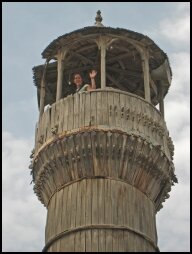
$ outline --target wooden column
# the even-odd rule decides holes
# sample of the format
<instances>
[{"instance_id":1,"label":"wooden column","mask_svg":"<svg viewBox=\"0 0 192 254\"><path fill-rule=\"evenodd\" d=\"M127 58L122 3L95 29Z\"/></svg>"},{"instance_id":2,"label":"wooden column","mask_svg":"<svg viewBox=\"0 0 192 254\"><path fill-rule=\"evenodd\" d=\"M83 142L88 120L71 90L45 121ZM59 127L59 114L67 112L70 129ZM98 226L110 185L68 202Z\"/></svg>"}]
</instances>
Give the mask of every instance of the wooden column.
<instances>
[{"instance_id":1,"label":"wooden column","mask_svg":"<svg viewBox=\"0 0 192 254\"><path fill-rule=\"evenodd\" d=\"M151 102L150 93L149 75L149 59L148 52L146 50L142 50L142 65L143 71L144 81L144 85L145 99L146 101Z\"/></svg>"},{"instance_id":2,"label":"wooden column","mask_svg":"<svg viewBox=\"0 0 192 254\"><path fill-rule=\"evenodd\" d=\"M66 54L66 51L62 50L64 51L60 51L57 58L58 59L57 72L58 73L57 76L57 86L56 97L56 101L60 100L62 96L62 89L63 73L63 61Z\"/></svg>"},{"instance_id":3,"label":"wooden column","mask_svg":"<svg viewBox=\"0 0 192 254\"><path fill-rule=\"evenodd\" d=\"M106 55L106 45L104 40L102 40L100 41L101 57L101 89L105 89L106 85L106 57L105 59Z\"/></svg>"},{"instance_id":4,"label":"wooden column","mask_svg":"<svg viewBox=\"0 0 192 254\"><path fill-rule=\"evenodd\" d=\"M44 111L44 108L45 104L44 106L45 96L45 78L46 70L48 62L48 60L46 60L43 71L42 79L41 80L40 95L40 109L39 118L41 117Z\"/></svg>"},{"instance_id":5,"label":"wooden column","mask_svg":"<svg viewBox=\"0 0 192 254\"><path fill-rule=\"evenodd\" d=\"M163 92L164 88L161 80L159 87L159 97L160 95L159 109L161 113L163 118L164 118L164 105Z\"/></svg>"}]
</instances>

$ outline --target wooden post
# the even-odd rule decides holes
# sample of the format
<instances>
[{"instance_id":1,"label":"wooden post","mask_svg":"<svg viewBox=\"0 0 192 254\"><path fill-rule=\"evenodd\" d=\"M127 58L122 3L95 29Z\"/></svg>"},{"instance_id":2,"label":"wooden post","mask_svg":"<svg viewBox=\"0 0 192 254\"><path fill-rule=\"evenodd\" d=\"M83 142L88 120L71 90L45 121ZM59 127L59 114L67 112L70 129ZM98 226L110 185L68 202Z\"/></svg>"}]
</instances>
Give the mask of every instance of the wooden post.
<instances>
[{"instance_id":1,"label":"wooden post","mask_svg":"<svg viewBox=\"0 0 192 254\"><path fill-rule=\"evenodd\" d=\"M164 118L164 107L163 92L163 85L162 81L158 84L160 84L159 87L160 102L159 103L159 109L161 113L163 118Z\"/></svg>"},{"instance_id":2,"label":"wooden post","mask_svg":"<svg viewBox=\"0 0 192 254\"><path fill-rule=\"evenodd\" d=\"M101 89L105 89L106 85L106 57L105 59L106 55L106 46L104 40L101 40L100 49L101 47Z\"/></svg>"},{"instance_id":3,"label":"wooden post","mask_svg":"<svg viewBox=\"0 0 192 254\"><path fill-rule=\"evenodd\" d=\"M42 115L44 111L44 107L45 95L45 78L46 70L48 62L48 60L46 60L43 71L42 79L41 80L40 95L40 107L39 120Z\"/></svg>"},{"instance_id":4,"label":"wooden post","mask_svg":"<svg viewBox=\"0 0 192 254\"><path fill-rule=\"evenodd\" d=\"M145 51L147 50L142 50L142 56L141 54L142 62L143 73L144 79L144 85L145 99L146 101L151 102L150 93L149 75L149 61L148 52Z\"/></svg>"},{"instance_id":5,"label":"wooden post","mask_svg":"<svg viewBox=\"0 0 192 254\"><path fill-rule=\"evenodd\" d=\"M60 100L62 96L62 89L63 73L63 61L66 54L66 51L60 51L60 53L58 55L57 60L58 58L57 73L58 73L57 78L57 86L56 97L56 101Z\"/></svg>"}]
</instances>

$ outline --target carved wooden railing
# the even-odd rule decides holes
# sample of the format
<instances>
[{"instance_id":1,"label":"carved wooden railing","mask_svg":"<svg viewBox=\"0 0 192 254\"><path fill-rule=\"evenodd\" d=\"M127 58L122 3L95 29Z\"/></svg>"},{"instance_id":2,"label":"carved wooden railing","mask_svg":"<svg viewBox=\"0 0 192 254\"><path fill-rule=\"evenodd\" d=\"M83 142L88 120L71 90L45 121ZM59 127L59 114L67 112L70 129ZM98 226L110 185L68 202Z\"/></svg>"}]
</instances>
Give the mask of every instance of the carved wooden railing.
<instances>
[{"instance_id":1,"label":"carved wooden railing","mask_svg":"<svg viewBox=\"0 0 192 254\"><path fill-rule=\"evenodd\" d=\"M146 139L150 144L160 146L162 151L165 153L169 160L171 160L173 155L173 147L167 129L166 124L159 111L151 104L140 97L133 94L113 89L108 89L104 90L98 89L91 92L78 93L67 97L51 105L53 106L44 112L36 129L35 148L35 153L36 155L43 146L55 139L56 136L67 135L65 134L89 128L112 129L117 129L130 134L132 133Z\"/></svg>"}]
</instances>

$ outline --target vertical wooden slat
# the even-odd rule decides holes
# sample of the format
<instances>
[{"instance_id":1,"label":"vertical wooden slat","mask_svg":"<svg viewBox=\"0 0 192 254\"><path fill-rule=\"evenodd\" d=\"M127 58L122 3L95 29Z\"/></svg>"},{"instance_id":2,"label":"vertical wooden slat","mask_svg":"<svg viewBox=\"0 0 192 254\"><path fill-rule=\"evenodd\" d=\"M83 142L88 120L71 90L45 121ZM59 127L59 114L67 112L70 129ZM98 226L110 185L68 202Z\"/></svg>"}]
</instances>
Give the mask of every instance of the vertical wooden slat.
<instances>
[{"instance_id":1,"label":"vertical wooden slat","mask_svg":"<svg viewBox=\"0 0 192 254\"><path fill-rule=\"evenodd\" d=\"M78 93L77 92L74 96L74 129L80 128L79 127L79 119L80 113L79 98L80 94Z\"/></svg>"},{"instance_id":2,"label":"vertical wooden slat","mask_svg":"<svg viewBox=\"0 0 192 254\"><path fill-rule=\"evenodd\" d=\"M92 91L90 95L91 95L91 125L97 125L97 100L95 99L97 99L96 95L97 97L97 92L93 91Z\"/></svg>"},{"instance_id":3,"label":"vertical wooden slat","mask_svg":"<svg viewBox=\"0 0 192 254\"><path fill-rule=\"evenodd\" d=\"M98 186L98 223L104 225L105 221L105 204L104 199L105 195L104 188L104 184L105 180L103 179L98 179L97 184L98 184L97 188ZM99 252L105 252L105 230L103 229L99 230L98 229L99 237Z\"/></svg>"},{"instance_id":4,"label":"vertical wooden slat","mask_svg":"<svg viewBox=\"0 0 192 254\"><path fill-rule=\"evenodd\" d=\"M86 221L86 225L91 225L92 221L92 188L91 184L92 180L90 179L88 180L86 180L86 213L85 217ZM91 252L91 246L92 242L91 237L92 239L91 230L86 230L86 252Z\"/></svg>"},{"instance_id":5,"label":"vertical wooden slat","mask_svg":"<svg viewBox=\"0 0 192 254\"><path fill-rule=\"evenodd\" d=\"M92 223L93 225L97 225L98 223L98 196L97 183L97 179L92 179ZM91 245L92 252L98 252L98 229L92 229L92 247Z\"/></svg>"},{"instance_id":6,"label":"vertical wooden slat","mask_svg":"<svg viewBox=\"0 0 192 254\"><path fill-rule=\"evenodd\" d=\"M115 105L113 100L114 94L113 92L108 91L107 95L108 99L108 101L109 109L108 107L109 113L109 127L114 127L115 125L115 111L114 109Z\"/></svg>"},{"instance_id":7,"label":"vertical wooden slat","mask_svg":"<svg viewBox=\"0 0 192 254\"><path fill-rule=\"evenodd\" d=\"M80 110L79 119L79 128L84 127L85 119L85 109L86 111L85 104L85 93L83 92L84 93L79 93L79 106Z\"/></svg>"},{"instance_id":8,"label":"vertical wooden slat","mask_svg":"<svg viewBox=\"0 0 192 254\"><path fill-rule=\"evenodd\" d=\"M96 95L96 100L97 110L96 108L97 114L97 125L102 125L103 118L102 117L102 105L101 96L101 92L97 92Z\"/></svg>"},{"instance_id":9,"label":"vertical wooden slat","mask_svg":"<svg viewBox=\"0 0 192 254\"><path fill-rule=\"evenodd\" d=\"M91 100L90 102L91 97L90 92L86 93L85 92L85 96L84 100L85 98L84 104L85 102L85 120L84 125L86 126L90 126L91 124L91 116L90 118L91 110Z\"/></svg>"},{"instance_id":10,"label":"vertical wooden slat","mask_svg":"<svg viewBox=\"0 0 192 254\"><path fill-rule=\"evenodd\" d=\"M68 119L67 126L67 130L72 130L73 128L73 123L74 117L73 119L74 109L74 104L73 99L74 99L72 95L71 95L69 96L68 97Z\"/></svg>"},{"instance_id":11,"label":"vertical wooden slat","mask_svg":"<svg viewBox=\"0 0 192 254\"><path fill-rule=\"evenodd\" d=\"M111 180L105 180L105 191L104 189L105 195L105 223L108 224L112 224L112 203L111 198L112 200L111 187ZM112 231L108 229L107 229L105 233L106 233L106 252L112 252Z\"/></svg>"},{"instance_id":12,"label":"vertical wooden slat","mask_svg":"<svg viewBox=\"0 0 192 254\"><path fill-rule=\"evenodd\" d=\"M86 225L86 194L85 196L86 190L86 180L82 180L81 183L81 215L80 222L82 226ZM80 250L81 252L85 252L86 250L86 231L81 231L80 234L81 247Z\"/></svg>"},{"instance_id":13,"label":"vertical wooden slat","mask_svg":"<svg viewBox=\"0 0 192 254\"><path fill-rule=\"evenodd\" d=\"M109 126L109 113L108 104L108 100L107 91L102 91L101 94L101 99L102 113L101 111L102 117L102 123L100 124L107 126Z\"/></svg>"}]
</instances>

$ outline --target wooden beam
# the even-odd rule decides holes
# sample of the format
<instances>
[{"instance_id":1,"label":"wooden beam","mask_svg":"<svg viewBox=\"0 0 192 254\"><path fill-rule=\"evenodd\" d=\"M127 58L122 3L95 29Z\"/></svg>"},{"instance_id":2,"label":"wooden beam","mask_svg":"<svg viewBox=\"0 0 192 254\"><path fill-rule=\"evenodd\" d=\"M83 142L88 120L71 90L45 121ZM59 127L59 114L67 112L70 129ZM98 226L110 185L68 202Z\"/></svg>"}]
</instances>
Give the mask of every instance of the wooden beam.
<instances>
[{"instance_id":1,"label":"wooden beam","mask_svg":"<svg viewBox=\"0 0 192 254\"><path fill-rule=\"evenodd\" d=\"M125 90L125 87L123 86L115 79L109 74L107 73L106 75L109 80L113 82L112 83L116 85L119 89L124 90Z\"/></svg>"},{"instance_id":2,"label":"wooden beam","mask_svg":"<svg viewBox=\"0 0 192 254\"><path fill-rule=\"evenodd\" d=\"M65 57L67 52L66 50L62 50L58 55L58 59L57 72L57 86L56 97L56 101L60 100L62 95L62 86L63 74L63 70L64 64L63 66L63 61Z\"/></svg>"},{"instance_id":3,"label":"wooden beam","mask_svg":"<svg viewBox=\"0 0 192 254\"><path fill-rule=\"evenodd\" d=\"M106 85L106 57L105 59L106 55L106 44L103 39L102 41L101 39L101 45L100 43L101 51L101 89L105 89Z\"/></svg>"},{"instance_id":4,"label":"wooden beam","mask_svg":"<svg viewBox=\"0 0 192 254\"><path fill-rule=\"evenodd\" d=\"M74 56L75 56L80 59L83 63L88 63L92 65L94 64L94 62L86 57L76 52L71 52L70 55L66 60L67 61L73 57Z\"/></svg>"},{"instance_id":5,"label":"wooden beam","mask_svg":"<svg viewBox=\"0 0 192 254\"><path fill-rule=\"evenodd\" d=\"M144 83L145 99L146 101L151 102L150 92L149 77L149 60L148 53L145 48L141 51L142 65L143 71Z\"/></svg>"},{"instance_id":6,"label":"wooden beam","mask_svg":"<svg viewBox=\"0 0 192 254\"><path fill-rule=\"evenodd\" d=\"M132 76L137 78L141 78L142 77L142 73L141 73L127 69L125 70L110 66L105 67L108 69L106 70L110 70L120 74L122 74L128 77L128 76Z\"/></svg>"},{"instance_id":7,"label":"wooden beam","mask_svg":"<svg viewBox=\"0 0 192 254\"><path fill-rule=\"evenodd\" d=\"M95 45L91 45L83 47L82 47L76 51L77 53L85 51L91 49L95 47L97 47L96 43Z\"/></svg>"},{"instance_id":8,"label":"wooden beam","mask_svg":"<svg viewBox=\"0 0 192 254\"><path fill-rule=\"evenodd\" d=\"M131 55L130 52L129 53L125 53L118 55L115 56L107 59L106 62L107 63L112 63L112 62L120 60L127 57Z\"/></svg>"},{"instance_id":9,"label":"wooden beam","mask_svg":"<svg viewBox=\"0 0 192 254\"><path fill-rule=\"evenodd\" d=\"M48 60L46 60L43 71L43 74L41 80L40 96L40 108L39 121L44 111L44 108L45 104L44 106L45 98L45 79L46 71L48 63Z\"/></svg>"}]
</instances>

